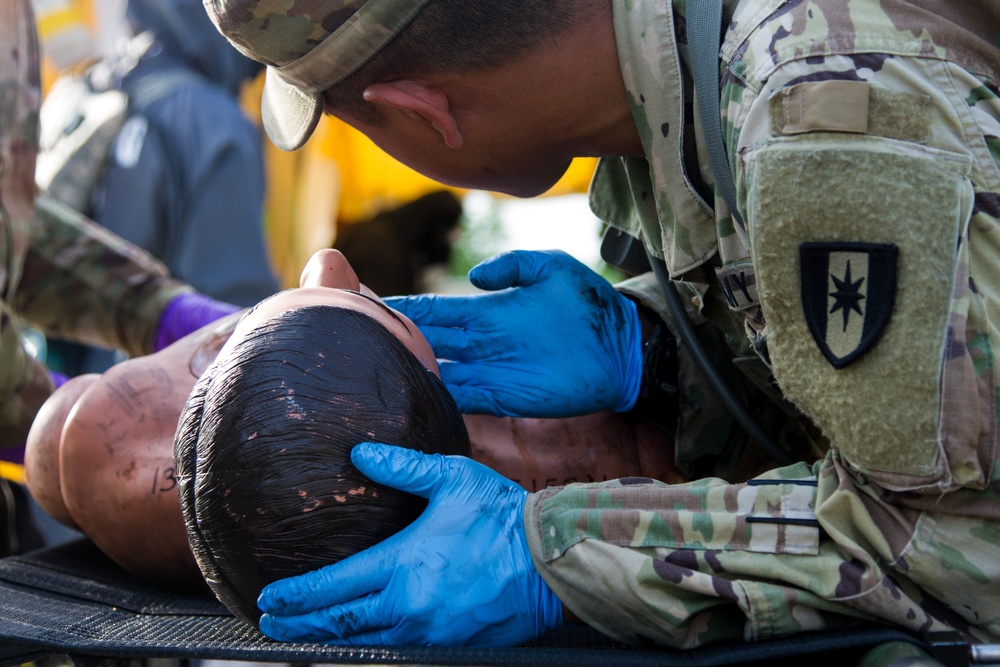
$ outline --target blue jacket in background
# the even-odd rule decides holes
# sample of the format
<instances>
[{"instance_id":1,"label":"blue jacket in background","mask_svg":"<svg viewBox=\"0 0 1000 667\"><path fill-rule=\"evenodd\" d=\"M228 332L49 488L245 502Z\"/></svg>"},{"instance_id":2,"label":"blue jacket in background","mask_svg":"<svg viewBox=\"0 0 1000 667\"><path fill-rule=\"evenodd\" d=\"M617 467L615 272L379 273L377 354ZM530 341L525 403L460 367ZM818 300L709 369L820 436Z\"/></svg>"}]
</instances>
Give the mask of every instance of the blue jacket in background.
<instances>
[{"instance_id":1,"label":"blue jacket in background","mask_svg":"<svg viewBox=\"0 0 1000 667\"><path fill-rule=\"evenodd\" d=\"M220 35L209 19L200 0L128 0L127 15L135 33L148 32L154 43L113 84L131 95L129 116L111 147L105 174L96 187L92 204L93 219L116 234L140 246L165 263L171 274L207 295L240 306L250 306L280 289L269 263L263 216L265 185L262 133L244 114L237 97L242 86L259 74L263 66L241 55ZM120 359L112 351L55 342L49 348L69 374L101 372Z\"/></svg>"},{"instance_id":2,"label":"blue jacket in background","mask_svg":"<svg viewBox=\"0 0 1000 667\"><path fill-rule=\"evenodd\" d=\"M167 90L146 101L142 93L134 96L129 118L112 146L107 171L95 194L93 217L110 230L144 248L163 261L173 275L211 297L242 306L250 306L278 290L278 281L269 267L262 213L265 185L261 131L244 116L237 97L242 85L260 73L262 66L238 53L215 29L199 0L129 0L126 14L136 32L149 31L156 41L121 79L118 86L131 95L152 85L165 85Z\"/></svg>"}]
</instances>

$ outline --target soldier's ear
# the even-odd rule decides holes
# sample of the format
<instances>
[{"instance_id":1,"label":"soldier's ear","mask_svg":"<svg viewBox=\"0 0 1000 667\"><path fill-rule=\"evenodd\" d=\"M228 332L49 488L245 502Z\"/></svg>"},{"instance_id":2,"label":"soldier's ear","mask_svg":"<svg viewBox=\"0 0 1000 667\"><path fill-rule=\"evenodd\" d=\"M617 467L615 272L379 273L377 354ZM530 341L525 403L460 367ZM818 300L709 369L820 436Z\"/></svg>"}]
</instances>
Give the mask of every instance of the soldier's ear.
<instances>
[{"instance_id":1,"label":"soldier's ear","mask_svg":"<svg viewBox=\"0 0 1000 667\"><path fill-rule=\"evenodd\" d=\"M425 82L414 79L401 79L388 82L374 84L365 89L364 98L370 103L389 106L403 111L413 118L427 123L440 134L447 146L457 149L463 146L463 138L455 116L451 113L449 99L445 93Z\"/></svg>"}]
</instances>

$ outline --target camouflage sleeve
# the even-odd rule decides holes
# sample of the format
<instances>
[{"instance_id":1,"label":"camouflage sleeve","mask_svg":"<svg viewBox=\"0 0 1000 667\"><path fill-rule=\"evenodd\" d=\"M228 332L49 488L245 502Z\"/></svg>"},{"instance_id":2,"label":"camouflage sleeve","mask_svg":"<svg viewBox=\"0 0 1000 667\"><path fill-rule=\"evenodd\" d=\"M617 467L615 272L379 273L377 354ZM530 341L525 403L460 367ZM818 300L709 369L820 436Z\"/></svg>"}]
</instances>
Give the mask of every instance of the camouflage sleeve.
<instances>
[{"instance_id":1,"label":"camouflage sleeve","mask_svg":"<svg viewBox=\"0 0 1000 667\"><path fill-rule=\"evenodd\" d=\"M818 493L816 514L825 532L854 563L879 558L886 570L868 569L852 580L852 607L904 625L927 614L948 626L994 638L1000 630L995 555L1000 539L997 488L997 376L994 351L1000 344L1000 96L1000 54L995 39L1000 7L990 2L939 6L931 13L903 0L878 3L789 5L743 36L732 56L723 95L728 138L752 265L762 318L745 320L754 346L765 351L777 386L830 440L831 452L822 469L832 482ZM905 610L885 588L906 586L917 609ZM849 35L849 47L830 33Z\"/></svg>"},{"instance_id":2,"label":"camouflage sleeve","mask_svg":"<svg viewBox=\"0 0 1000 667\"><path fill-rule=\"evenodd\" d=\"M640 478L549 488L529 496L525 509L525 528L534 564L565 606L587 624L623 642L688 648L723 640L760 640L813 630L834 629L872 620L886 621L917 633L958 629L982 640L995 638L996 624L986 617L977 621L991 630L985 633L889 566L919 564L922 570L960 573L934 588L941 591L959 580L962 590L971 591L977 580L962 557L942 552L941 545L924 544L894 563L887 539L882 536L891 520L877 530L857 491L843 488L837 462L832 457L810 469L804 464L775 470L741 485L711 478L677 486ZM950 524L935 536L968 541L970 525ZM908 534L913 528L914 515L897 514L895 530ZM848 536L837 531L841 524L862 526ZM977 565L989 565L986 557L976 559ZM935 559L920 552L933 548Z\"/></svg>"},{"instance_id":3,"label":"camouflage sleeve","mask_svg":"<svg viewBox=\"0 0 1000 667\"><path fill-rule=\"evenodd\" d=\"M0 41L18 46L0 56L0 82L6 95L0 114L0 178L3 196L0 211L0 284L3 288L2 368L11 375L0 388L0 406L6 406L30 382L13 314L49 332L83 342L122 349L130 354L150 353L160 315L171 298L192 288L170 279L162 265L148 254L118 238L67 207L37 195L34 179L38 134L38 54L29 2L20 0L1 5Z\"/></svg>"},{"instance_id":4,"label":"camouflage sleeve","mask_svg":"<svg viewBox=\"0 0 1000 667\"><path fill-rule=\"evenodd\" d=\"M29 355L23 346L19 322L8 300L15 291L26 247L36 189L34 181L35 160L38 138L38 107L40 99L39 57L31 5L27 0L12 0L0 4L0 42L6 47L0 51L0 158L0 285L3 295L0 301L0 436L0 446L5 449L22 445L38 408L52 390L53 384L44 368Z\"/></svg>"},{"instance_id":5,"label":"camouflage sleeve","mask_svg":"<svg viewBox=\"0 0 1000 667\"><path fill-rule=\"evenodd\" d=\"M756 639L878 618L920 632L953 628L993 642L1000 634L1000 567L994 558L1000 539L997 480L997 377L993 351L1000 342L1000 167L1000 69L995 34L1000 10L991 3L936 4L941 17L904 0L854 3L750 0L723 52L730 60L723 92L724 124L746 226L720 245L721 272L736 267L753 279L760 318L736 298L728 305L745 323L751 345L769 363L777 388L830 439L831 451L811 472L798 465L740 485L709 479L674 487L639 479L550 489L530 496L524 516L534 563L565 605L585 621L621 640L685 647L725 638Z\"/></svg>"},{"instance_id":6,"label":"camouflage sleeve","mask_svg":"<svg viewBox=\"0 0 1000 667\"><path fill-rule=\"evenodd\" d=\"M39 198L22 276L11 305L20 316L48 332L82 342L118 348L132 355L151 353L160 316L167 303L180 293L194 291L191 287L170 278L162 264L143 250L111 234L95 223L56 201Z\"/></svg>"},{"instance_id":7,"label":"camouflage sleeve","mask_svg":"<svg viewBox=\"0 0 1000 667\"><path fill-rule=\"evenodd\" d=\"M20 325L7 304L0 301L0 367L4 372L0 374L0 448L13 448L22 446L25 441L33 419L44 400L51 394L54 386L45 368L28 354L22 343Z\"/></svg>"},{"instance_id":8,"label":"camouflage sleeve","mask_svg":"<svg viewBox=\"0 0 1000 667\"><path fill-rule=\"evenodd\" d=\"M747 484L729 485L716 478L672 486L641 478L550 488L529 496L524 521L534 562L565 606L588 624L617 639L631 644L655 643L684 649L723 639L763 639L801 631L840 626L864 615L834 601L846 558L821 537L814 511L817 480L805 464L776 471Z\"/></svg>"},{"instance_id":9,"label":"camouflage sleeve","mask_svg":"<svg viewBox=\"0 0 1000 667\"><path fill-rule=\"evenodd\" d=\"M995 82L975 72L989 72L1000 56L994 46L992 62L957 64L946 47L946 33L929 33L942 41L933 57L921 57L930 47L904 30L913 17L892 14L893 2L880 7L872 2L852 10L852 27L869 42L878 38L890 51L808 59L792 57L803 44L814 44L821 21L815 14L777 15L748 40L736 68L744 70L744 89L729 92L730 103L739 97L741 112L731 115L737 170L763 320L754 330L766 347L775 379L784 394L820 428L853 471L891 491L936 494L960 488L984 489L991 483L998 445L994 349L1000 344L1000 263L1000 170L997 162L1000 104Z\"/></svg>"}]
</instances>

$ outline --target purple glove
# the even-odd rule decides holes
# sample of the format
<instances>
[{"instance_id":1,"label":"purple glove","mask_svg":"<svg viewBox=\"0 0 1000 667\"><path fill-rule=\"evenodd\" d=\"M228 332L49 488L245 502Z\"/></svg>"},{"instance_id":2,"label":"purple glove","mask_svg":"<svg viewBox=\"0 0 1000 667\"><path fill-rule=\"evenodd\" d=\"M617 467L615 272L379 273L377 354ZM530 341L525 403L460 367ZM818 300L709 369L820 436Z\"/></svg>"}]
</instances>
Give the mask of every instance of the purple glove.
<instances>
[{"instance_id":1,"label":"purple glove","mask_svg":"<svg viewBox=\"0 0 1000 667\"><path fill-rule=\"evenodd\" d=\"M49 369L48 373L54 384L55 389L57 389L67 382L70 378L66 375L60 372L55 370Z\"/></svg>"},{"instance_id":2,"label":"purple glove","mask_svg":"<svg viewBox=\"0 0 1000 667\"><path fill-rule=\"evenodd\" d=\"M174 298L163 311L154 342L154 352L157 352L187 335L220 318L242 309L237 306L219 301L198 293L185 293Z\"/></svg>"}]
</instances>

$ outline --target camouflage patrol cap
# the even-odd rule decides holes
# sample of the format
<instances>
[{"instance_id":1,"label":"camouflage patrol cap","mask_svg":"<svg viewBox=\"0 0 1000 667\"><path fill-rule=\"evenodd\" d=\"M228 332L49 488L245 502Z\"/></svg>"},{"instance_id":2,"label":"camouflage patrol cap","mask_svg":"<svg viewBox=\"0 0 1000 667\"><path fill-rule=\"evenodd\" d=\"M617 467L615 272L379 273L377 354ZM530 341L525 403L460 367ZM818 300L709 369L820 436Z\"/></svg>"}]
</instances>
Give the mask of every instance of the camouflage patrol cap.
<instances>
[{"instance_id":1,"label":"camouflage patrol cap","mask_svg":"<svg viewBox=\"0 0 1000 667\"><path fill-rule=\"evenodd\" d=\"M280 149L291 151L301 147L312 133L323 111L323 92L349 76L365 64L411 22L429 0L203 0L206 10L220 32L243 54L268 66L262 101L263 124L269 137Z\"/></svg>"}]
</instances>

